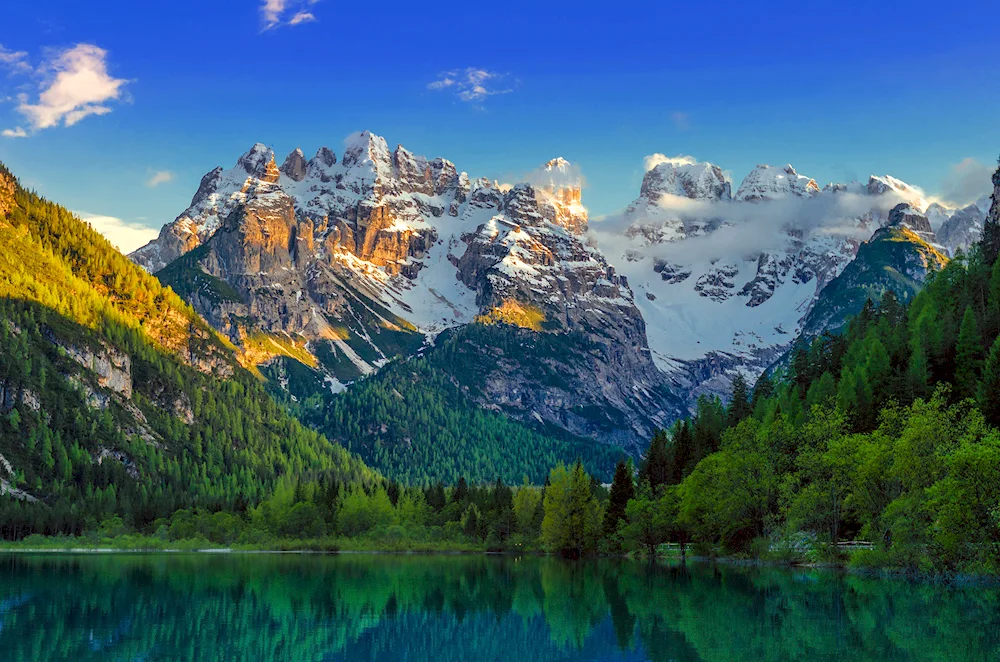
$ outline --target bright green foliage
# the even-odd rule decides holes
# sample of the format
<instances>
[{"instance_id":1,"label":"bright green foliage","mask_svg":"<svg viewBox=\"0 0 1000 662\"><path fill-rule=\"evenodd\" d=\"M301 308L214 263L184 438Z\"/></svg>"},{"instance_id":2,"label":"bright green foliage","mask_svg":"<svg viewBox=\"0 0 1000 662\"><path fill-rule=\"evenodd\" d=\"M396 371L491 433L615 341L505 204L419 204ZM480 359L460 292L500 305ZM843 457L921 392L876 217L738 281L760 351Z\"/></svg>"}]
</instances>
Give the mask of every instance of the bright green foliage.
<instances>
[{"instance_id":1,"label":"bright green foliage","mask_svg":"<svg viewBox=\"0 0 1000 662\"><path fill-rule=\"evenodd\" d=\"M544 517L541 530L543 544L548 550L576 558L595 550L601 529L601 508L593 493L590 477L578 460L570 469L561 463L551 471L544 499Z\"/></svg>"},{"instance_id":2,"label":"bright green foliage","mask_svg":"<svg viewBox=\"0 0 1000 662\"><path fill-rule=\"evenodd\" d=\"M180 508L195 507L240 512L268 497L283 476L329 476L343 482L373 483L378 478L356 458L295 421L267 395L256 378L240 368L231 349L185 303L113 248L104 238L67 211L16 185L12 210L0 220L0 455L4 456L0 478L37 501L0 498L0 537L19 538L32 532L75 533L117 515L127 524L141 527ZM12 181L8 172L0 166L0 180Z\"/></svg>"},{"instance_id":3,"label":"bright green foliage","mask_svg":"<svg viewBox=\"0 0 1000 662\"><path fill-rule=\"evenodd\" d=\"M994 426L1000 426L1000 335L993 343L983 370L983 375L978 387L978 395L979 405L987 421Z\"/></svg>"},{"instance_id":4,"label":"bright green foliage","mask_svg":"<svg viewBox=\"0 0 1000 662\"><path fill-rule=\"evenodd\" d=\"M513 497L513 509L517 531L520 535L533 538L539 535L536 524L538 512L542 509L542 491L531 487L526 476L523 485L517 490Z\"/></svg>"},{"instance_id":5,"label":"bright green foliage","mask_svg":"<svg viewBox=\"0 0 1000 662\"><path fill-rule=\"evenodd\" d=\"M970 304L965 309L956 345L956 363L954 383L954 392L957 398L962 399L976 396L976 385L983 363L983 350L982 339L979 333L975 312Z\"/></svg>"},{"instance_id":6,"label":"bright green foliage","mask_svg":"<svg viewBox=\"0 0 1000 662\"><path fill-rule=\"evenodd\" d=\"M639 495L628 503L626 510L626 518L620 528L620 534L626 549L642 553L651 558L655 555L657 547L666 540L670 531L669 526L670 511L660 502L664 497L657 498L646 484Z\"/></svg>"}]
</instances>

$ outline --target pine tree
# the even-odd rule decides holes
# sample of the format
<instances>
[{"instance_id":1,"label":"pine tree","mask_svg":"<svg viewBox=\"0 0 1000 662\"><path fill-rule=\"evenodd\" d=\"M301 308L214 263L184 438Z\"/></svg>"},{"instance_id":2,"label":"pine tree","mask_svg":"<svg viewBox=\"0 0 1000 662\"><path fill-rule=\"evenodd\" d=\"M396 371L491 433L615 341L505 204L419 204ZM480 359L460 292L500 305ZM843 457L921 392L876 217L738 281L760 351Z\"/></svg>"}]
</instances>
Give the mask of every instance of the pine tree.
<instances>
[{"instance_id":1,"label":"pine tree","mask_svg":"<svg viewBox=\"0 0 1000 662\"><path fill-rule=\"evenodd\" d=\"M640 465L639 478L641 482L646 482L653 488L667 484L671 475L670 466L671 460L668 447L669 441L665 430L657 430L652 437L649 447Z\"/></svg>"},{"instance_id":2,"label":"pine tree","mask_svg":"<svg viewBox=\"0 0 1000 662\"><path fill-rule=\"evenodd\" d=\"M608 504L603 523L604 536L611 536L617 531L620 521L624 519L628 501L634 498L635 492L632 463L623 459L618 462L610 490Z\"/></svg>"},{"instance_id":3,"label":"pine tree","mask_svg":"<svg viewBox=\"0 0 1000 662\"><path fill-rule=\"evenodd\" d=\"M983 376L978 389L978 397L980 408L988 423L996 427L1000 427L1000 338L999 336L992 346L983 370Z\"/></svg>"},{"instance_id":4,"label":"pine tree","mask_svg":"<svg viewBox=\"0 0 1000 662\"><path fill-rule=\"evenodd\" d=\"M963 316L956 347L956 365L954 385L954 390L957 397L961 399L975 396L978 376L982 366L982 340L978 330L975 315L971 306L967 306Z\"/></svg>"},{"instance_id":5,"label":"pine tree","mask_svg":"<svg viewBox=\"0 0 1000 662\"><path fill-rule=\"evenodd\" d=\"M736 425L750 415L751 411L751 407L749 397L749 389L746 380L740 372L734 379L732 384L731 395L727 411L727 426L732 427Z\"/></svg>"},{"instance_id":6,"label":"pine tree","mask_svg":"<svg viewBox=\"0 0 1000 662\"><path fill-rule=\"evenodd\" d=\"M452 501L456 503L463 503L468 499L469 493L468 485L464 477L460 477L456 485L452 494Z\"/></svg>"},{"instance_id":7,"label":"pine tree","mask_svg":"<svg viewBox=\"0 0 1000 662\"><path fill-rule=\"evenodd\" d=\"M694 466L694 438L691 430L691 426L686 419L676 424L674 430L669 484L679 484Z\"/></svg>"},{"instance_id":8,"label":"pine tree","mask_svg":"<svg viewBox=\"0 0 1000 662\"><path fill-rule=\"evenodd\" d=\"M796 340L792 355L790 366L793 382L801 394L804 395L810 380L809 351L804 339L800 338Z\"/></svg>"},{"instance_id":9,"label":"pine tree","mask_svg":"<svg viewBox=\"0 0 1000 662\"><path fill-rule=\"evenodd\" d=\"M757 407L759 403L769 398L774 393L774 383L768 373L763 373L757 380L754 386L751 404L752 409L756 412Z\"/></svg>"}]
</instances>

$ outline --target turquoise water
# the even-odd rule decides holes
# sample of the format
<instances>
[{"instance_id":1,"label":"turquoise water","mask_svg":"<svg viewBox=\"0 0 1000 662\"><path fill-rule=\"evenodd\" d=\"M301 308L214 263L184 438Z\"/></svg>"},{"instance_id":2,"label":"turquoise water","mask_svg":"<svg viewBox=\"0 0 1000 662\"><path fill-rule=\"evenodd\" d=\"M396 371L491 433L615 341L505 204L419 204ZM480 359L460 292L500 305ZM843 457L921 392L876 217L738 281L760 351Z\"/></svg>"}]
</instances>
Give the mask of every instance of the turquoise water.
<instances>
[{"instance_id":1,"label":"turquoise water","mask_svg":"<svg viewBox=\"0 0 1000 662\"><path fill-rule=\"evenodd\" d=\"M500 660L1000 660L1000 591L988 588L953 589L927 584L865 578L818 570L751 569L690 564L686 568L633 562L565 562L554 559L440 556L182 555L0 555L0 660L255 660L487 661Z\"/></svg>"}]
</instances>

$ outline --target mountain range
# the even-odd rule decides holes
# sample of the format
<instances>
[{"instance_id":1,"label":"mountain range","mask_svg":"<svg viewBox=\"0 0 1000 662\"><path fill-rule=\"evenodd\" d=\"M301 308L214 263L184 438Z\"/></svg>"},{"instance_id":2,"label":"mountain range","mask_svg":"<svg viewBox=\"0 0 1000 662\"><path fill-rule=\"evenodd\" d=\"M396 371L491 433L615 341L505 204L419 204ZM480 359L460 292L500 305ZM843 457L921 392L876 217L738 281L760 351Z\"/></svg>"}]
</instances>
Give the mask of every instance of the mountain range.
<instances>
[{"instance_id":1,"label":"mountain range","mask_svg":"<svg viewBox=\"0 0 1000 662\"><path fill-rule=\"evenodd\" d=\"M170 286L239 349L243 364L262 369L294 402L340 392L408 357L425 356L469 401L550 434L574 440L590 439L636 452L652 432L687 413L701 394L726 396L736 373L752 380L780 356L804 328L818 334L860 309L856 299L839 296L825 302L823 293L857 257L870 259L860 248L893 223L889 211L905 202L931 226L922 234L906 233L905 262L913 254L922 267L909 275L913 283L980 235L988 198L960 210L926 202L919 190L889 176L873 176L863 183L819 185L790 166L756 166L735 189L721 167L689 158L653 158L636 200L617 216L589 220L577 167L556 157L515 185L471 178L446 159L420 157L370 132L350 136L340 157L324 146L310 160L297 148L279 166L272 149L257 143L229 169L217 168L205 175L188 208L131 258ZM443 339L461 359L451 364L434 359ZM404 442L374 432L368 447ZM866 292L877 297L886 284L872 282Z\"/></svg>"}]
</instances>

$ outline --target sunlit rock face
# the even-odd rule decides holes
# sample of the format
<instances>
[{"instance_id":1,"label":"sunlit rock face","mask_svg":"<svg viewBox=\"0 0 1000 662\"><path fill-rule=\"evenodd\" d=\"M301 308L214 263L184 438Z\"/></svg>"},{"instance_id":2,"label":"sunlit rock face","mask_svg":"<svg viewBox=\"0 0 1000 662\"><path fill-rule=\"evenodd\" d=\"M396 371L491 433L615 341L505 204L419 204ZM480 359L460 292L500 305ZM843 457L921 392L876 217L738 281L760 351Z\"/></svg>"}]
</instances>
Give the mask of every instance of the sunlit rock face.
<instances>
[{"instance_id":1,"label":"sunlit rock face","mask_svg":"<svg viewBox=\"0 0 1000 662\"><path fill-rule=\"evenodd\" d=\"M473 324L499 324L513 335L524 334L520 352L499 354L500 346L475 347L491 367L479 394L482 403L530 421L638 449L655 427L667 424L684 411L650 357L644 322L627 283L588 237L588 216L582 200L583 182L576 167L560 157L547 162L522 183L504 185L485 179L472 180L444 158L427 159L399 146L391 150L384 139L366 131L347 140L339 162L331 149L321 148L308 162L297 148L277 168L272 150L257 143L230 170L216 169L205 176L189 208L163 229L159 238L130 256L173 286L212 324L259 362L288 354L313 363L324 381L336 390L358 377L374 373L392 357L414 353L443 330ZM538 368L560 376L556 383L539 376ZM309 355L307 360L287 348L289 344Z\"/></svg>"}]
</instances>

